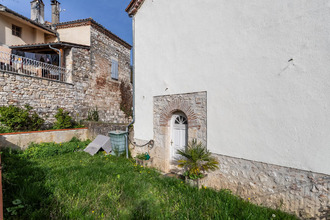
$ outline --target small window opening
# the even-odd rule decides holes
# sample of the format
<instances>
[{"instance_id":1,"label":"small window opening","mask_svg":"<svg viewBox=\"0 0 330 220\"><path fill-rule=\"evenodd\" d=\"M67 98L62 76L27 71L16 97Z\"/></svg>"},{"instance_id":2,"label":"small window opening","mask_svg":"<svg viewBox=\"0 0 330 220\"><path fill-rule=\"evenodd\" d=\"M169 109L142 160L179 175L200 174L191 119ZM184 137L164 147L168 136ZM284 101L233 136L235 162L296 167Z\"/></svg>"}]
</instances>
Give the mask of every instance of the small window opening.
<instances>
[{"instance_id":1,"label":"small window opening","mask_svg":"<svg viewBox=\"0 0 330 220\"><path fill-rule=\"evenodd\" d=\"M15 25L12 25L12 35L16 36L21 37L22 32L22 28Z\"/></svg>"},{"instance_id":2,"label":"small window opening","mask_svg":"<svg viewBox=\"0 0 330 220\"><path fill-rule=\"evenodd\" d=\"M187 119L183 116L177 116L175 119L175 124L187 124Z\"/></svg>"},{"instance_id":3,"label":"small window opening","mask_svg":"<svg viewBox=\"0 0 330 220\"><path fill-rule=\"evenodd\" d=\"M118 61L117 61L113 59L112 58L111 65L111 78L117 80L118 80Z\"/></svg>"}]
</instances>

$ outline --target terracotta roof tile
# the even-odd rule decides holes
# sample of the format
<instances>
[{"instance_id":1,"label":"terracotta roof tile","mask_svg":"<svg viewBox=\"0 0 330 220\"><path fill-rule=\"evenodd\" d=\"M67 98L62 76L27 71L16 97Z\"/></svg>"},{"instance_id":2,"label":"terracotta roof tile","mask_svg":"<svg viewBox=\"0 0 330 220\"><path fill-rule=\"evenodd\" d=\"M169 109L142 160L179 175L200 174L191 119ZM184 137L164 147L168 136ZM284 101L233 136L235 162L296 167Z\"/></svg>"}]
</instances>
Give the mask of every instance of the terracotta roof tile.
<instances>
[{"instance_id":1,"label":"terracotta roof tile","mask_svg":"<svg viewBox=\"0 0 330 220\"><path fill-rule=\"evenodd\" d=\"M59 41L61 42L57 42L41 43L26 44L18 45L13 45L9 47L12 49L25 48L30 47L47 46L49 45L54 46L59 45L73 47L80 47L88 49L90 48L89 46L78 44L67 42Z\"/></svg>"},{"instance_id":2,"label":"terracotta roof tile","mask_svg":"<svg viewBox=\"0 0 330 220\"><path fill-rule=\"evenodd\" d=\"M137 12L144 2L146 0L131 0L130 4L129 4L125 10L129 15L130 16L134 16Z\"/></svg>"}]
</instances>

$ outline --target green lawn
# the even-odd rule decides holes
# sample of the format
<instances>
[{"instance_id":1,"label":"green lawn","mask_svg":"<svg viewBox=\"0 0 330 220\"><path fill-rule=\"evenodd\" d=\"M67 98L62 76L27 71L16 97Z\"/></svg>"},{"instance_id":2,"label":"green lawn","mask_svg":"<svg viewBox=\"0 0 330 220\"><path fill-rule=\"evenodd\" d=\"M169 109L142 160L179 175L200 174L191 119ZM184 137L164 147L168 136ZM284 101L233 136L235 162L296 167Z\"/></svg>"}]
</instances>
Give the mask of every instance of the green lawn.
<instances>
[{"instance_id":1,"label":"green lawn","mask_svg":"<svg viewBox=\"0 0 330 220\"><path fill-rule=\"evenodd\" d=\"M217 191L210 189L204 189L199 190L188 186L178 179L161 176L157 171L134 165L134 161L108 155L101 152L93 157L82 151L89 142L75 141L60 144L46 143L32 146L24 152L18 152L6 150L2 152L3 164L3 178L5 219L245 219L298 219L280 211L256 206L233 195L227 190ZM9 212L5 209L9 207Z\"/></svg>"}]
</instances>

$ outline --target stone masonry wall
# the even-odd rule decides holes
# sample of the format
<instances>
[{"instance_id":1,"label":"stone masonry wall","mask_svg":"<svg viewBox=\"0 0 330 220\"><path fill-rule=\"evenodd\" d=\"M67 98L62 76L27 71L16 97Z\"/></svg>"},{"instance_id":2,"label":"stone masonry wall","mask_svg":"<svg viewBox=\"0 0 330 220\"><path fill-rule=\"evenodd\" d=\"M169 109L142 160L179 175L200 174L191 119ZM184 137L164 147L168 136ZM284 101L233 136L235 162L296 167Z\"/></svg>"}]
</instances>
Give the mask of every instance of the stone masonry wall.
<instances>
[{"instance_id":1,"label":"stone masonry wall","mask_svg":"<svg viewBox=\"0 0 330 220\"><path fill-rule=\"evenodd\" d=\"M218 160L220 164L220 169L214 172L209 173L203 184L216 189L229 189L235 194L253 203L283 210L297 215L303 219L328 219L330 212L330 176L306 171L269 164L221 155L213 154Z\"/></svg>"},{"instance_id":2,"label":"stone masonry wall","mask_svg":"<svg viewBox=\"0 0 330 220\"><path fill-rule=\"evenodd\" d=\"M65 63L67 68L72 69L72 71L66 78L66 83L60 82L8 72L0 72L0 105L12 105L23 106L28 103L35 109L38 114L45 119L47 123L51 123L55 120L54 116L59 108L63 108L71 113L72 117L77 120L86 119L89 111L97 109L101 121L113 123L126 123L130 120L120 108L121 97L120 88L120 84L122 80L129 82L130 76L130 49L121 45L95 28L91 27L91 45L90 49L84 49L79 47L66 49L64 55ZM118 59L118 72L119 80L111 79L111 58Z\"/></svg>"},{"instance_id":3,"label":"stone masonry wall","mask_svg":"<svg viewBox=\"0 0 330 220\"><path fill-rule=\"evenodd\" d=\"M91 26L91 46L90 50L74 48L72 52L73 62L73 73L72 80L75 85L81 87L83 90L84 97L81 108L83 113L81 117L86 118L89 110L97 108L99 113L100 119L105 122L118 123L127 123L129 120L120 109L121 96L120 87L121 80L129 81L130 73L130 50L111 39L107 36ZM111 59L115 57L118 61L118 72L119 80L115 80L111 78Z\"/></svg>"},{"instance_id":4,"label":"stone masonry wall","mask_svg":"<svg viewBox=\"0 0 330 220\"><path fill-rule=\"evenodd\" d=\"M125 131L127 126L127 124L119 124L95 122L87 122L86 121L85 126L88 127L88 138L92 140L93 139L98 135L101 135L108 136L110 131Z\"/></svg>"},{"instance_id":5,"label":"stone masonry wall","mask_svg":"<svg viewBox=\"0 0 330 220\"><path fill-rule=\"evenodd\" d=\"M73 115L79 114L79 97L75 96L77 92L76 87L71 84L54 81L41 78L27 76L19 74L3 72L0 71L0 106L5 105L23 106L28 104L43 118L52 123L55 119L54 116L56 113L58 108L63 108L68 111L73 113Z\"/></svg>"},{"instance_id":6,"label":"stone masonry wall","mask_svg":"<svg viewBox=\"0 0 330 220\"><path fill-rule=\"evenodd\" d=\"M170 122L173 113L179 111L185 114L188 120L188 141L195 139L202 142L206 145L207 139L207 134L206 130L207 126L206 122L207 118L207 92L197 92L195 93L177 94L154 97L153 107L154 113L153 128L154 126L154 145L151 151L156 166L160 169L167 172L176 168L170 160L170 132L171 127ZM139 144L145 144L147 141L134 140ZM139 153L138 151L144 151L145 149L136 148L136 152L132 154Z\"/></svg>"}]
</instances>

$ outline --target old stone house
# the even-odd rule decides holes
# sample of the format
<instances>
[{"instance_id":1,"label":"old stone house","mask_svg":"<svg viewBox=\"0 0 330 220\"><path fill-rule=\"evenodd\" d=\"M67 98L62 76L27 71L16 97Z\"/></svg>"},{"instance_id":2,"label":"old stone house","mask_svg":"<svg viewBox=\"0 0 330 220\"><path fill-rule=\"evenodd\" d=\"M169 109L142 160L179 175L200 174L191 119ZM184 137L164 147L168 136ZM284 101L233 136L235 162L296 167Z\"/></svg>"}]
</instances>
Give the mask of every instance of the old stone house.
<instances>
[{"instance_id":1,"label":"old stone house","mask_svg":"<svg viewBox=\"0 0 330 220\"><path fill-rule=\"evenodd\" d=\"M303 218L316 217L324 217L329 210L330 140L329 130L330 126L330 83L329 67L330 48L329 31L330 9L328 1L301 1L295 0L263 1L185 0L173 1L132 0L126 10L133 20L134 55L135 93L136 100L135 139L136 143L143 144L153 139L155 144L150 153L156 167L167 172L173 171L177 149L184 148L189 140L196 139L204 143L207 147L220 162L220 169L208 175L204 184L216 188L228 188L234 193L254 202L295 212ZM147 77L149 83L144 83Z\"/></svg>"},{"instance_id":2,"label":"old stone house","mask_svg":"<svg viewBox=\"0 0 330 220\"><path fill-rule=\"evenodd\" d=\"M11 104L23 106L29 104L50 122L54 120L54 115L59 107L71 112L73 117L79 120L86 118L89 111L97 109L101 121L116 123L127 123L128 117L121 109L120 105L122 95L120 91L121 83L130 84L130 54L131 46L126 42L91 18L60 23L59 1L52 1L52 23L44 21L44 4L42 0L32 0L31 5L31 20L0 4L0 63L0 105L7 105Z\"/></svg>"}]
</instances>

